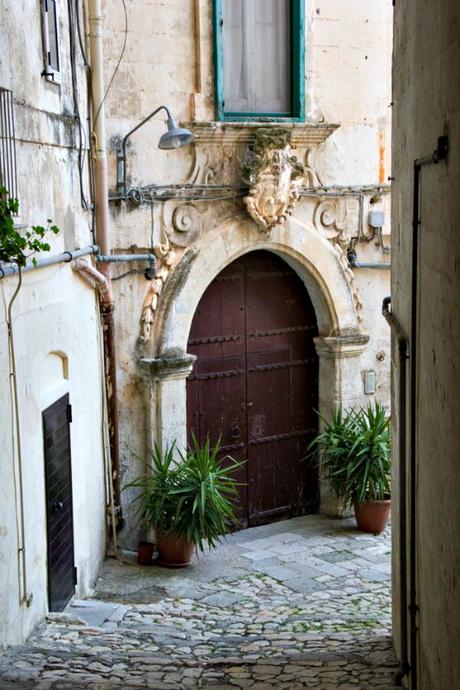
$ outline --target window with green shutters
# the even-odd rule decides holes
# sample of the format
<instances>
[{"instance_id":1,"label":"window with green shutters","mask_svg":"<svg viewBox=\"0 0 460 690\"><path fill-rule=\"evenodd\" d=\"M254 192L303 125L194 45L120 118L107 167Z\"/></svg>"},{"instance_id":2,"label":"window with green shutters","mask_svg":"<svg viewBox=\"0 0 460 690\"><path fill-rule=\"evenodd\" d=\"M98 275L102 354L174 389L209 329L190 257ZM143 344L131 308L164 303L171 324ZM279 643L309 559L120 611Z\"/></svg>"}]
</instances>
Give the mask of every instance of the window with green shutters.
<instances>
[{"instance_id":1,"label":"window with green shutters","mask_svg":"<svg viewBox=\"0 0 460 690\"><path fill-rule=\"evenodd\" d=\"M304 29L304 0L214 0L214 55L217 117L221 120L279 120L304 121L304 80L305 76L304 55L305 34Z\"/></svg>"}]
</instances>

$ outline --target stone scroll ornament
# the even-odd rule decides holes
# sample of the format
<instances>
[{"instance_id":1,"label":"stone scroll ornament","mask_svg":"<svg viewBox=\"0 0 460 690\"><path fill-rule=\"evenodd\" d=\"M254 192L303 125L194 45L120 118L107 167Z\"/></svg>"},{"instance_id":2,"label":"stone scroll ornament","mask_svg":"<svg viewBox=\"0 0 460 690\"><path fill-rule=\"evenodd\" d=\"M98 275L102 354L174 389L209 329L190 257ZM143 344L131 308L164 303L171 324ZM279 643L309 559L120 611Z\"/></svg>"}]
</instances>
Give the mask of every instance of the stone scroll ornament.
<instances>
[{"instance_id":1,"label":"stone scroll ornament","mask_svg":"<svg viewBox=\"0 0 460 690\"><path fill-rule=\"evenodd\" d=\"M157 262L155 274L147 289L142 308L140 337L142 341L147 341L150 335L160 296L171 272L183 255L185 248L196 240L202 228L201 216L196 208L189 203L178 205L174 202L163 204L162 221L162 235L160 243L156 244L153 249Z\"/></svg>"},{"instance_id":2,"label":"stone scroll ornament","mask_svg":"<svg viewBox=\"0 0 460 690\"><path fill-rule=\"evenodd\" d=\"M293 210L299 194L299 189L304 173L304 167L300 160L294 155L290 146L290 131L282 128L273 129L261 128L256 131L254 143L249 147L246 160L240 169L243 180L250 188L249 193L244 199L247 210L262 232L268 233L276 226L284 223Z\"/></svg>"}]
</instances>

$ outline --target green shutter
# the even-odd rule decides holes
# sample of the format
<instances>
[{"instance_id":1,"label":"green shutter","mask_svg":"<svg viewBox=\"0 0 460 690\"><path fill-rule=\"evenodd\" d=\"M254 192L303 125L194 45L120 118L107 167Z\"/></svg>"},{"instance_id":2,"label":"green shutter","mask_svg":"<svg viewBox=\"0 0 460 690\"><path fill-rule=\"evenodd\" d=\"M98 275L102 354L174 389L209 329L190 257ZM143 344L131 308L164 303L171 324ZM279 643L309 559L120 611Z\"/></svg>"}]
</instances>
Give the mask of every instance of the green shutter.
<instances>
[{"instance_id":1,"label":"green shutter","mask_svg":"<svg viewBox=\"0 0 460 690\"><path fill-rule=\"evenodd\" d=\"M222 11L221 0L213 0L213 19L214 41L214 54L213 58L215 79L214 78L215 88L215 100L217 119L224 120L224 105L223 82L223 54L222 25L223 21L222 16Z\"/></svg>"},{"instance_id":2,"label":"green shutter","mask_svg":"<svg viewBox=\"0 0 460 690\"><path fill-rule=\"evenodd\" d=\"M291 67L292 83L292 110L293 118L300 121L305 121L305 38L306 34L305 29L305 0L292 0L291 8L292 14L292 63Z\"/></svg>"},{"instance_id":3,"label":"green shutter","mask_svg":"<svg viewBox=\"0 0 460 690\"><path fill-rule=\"evenodd\" d=\"M250 120L286 122L303 122L305 118L305 0L291 0L292 24L292 35L291 72L292 94L291 113L285 115L265 113L225 113L223 67L222 14L221 0L213 0L214 64L215 102L217 120L224 121L241 121Z\"/></svg>"}]
</instances>

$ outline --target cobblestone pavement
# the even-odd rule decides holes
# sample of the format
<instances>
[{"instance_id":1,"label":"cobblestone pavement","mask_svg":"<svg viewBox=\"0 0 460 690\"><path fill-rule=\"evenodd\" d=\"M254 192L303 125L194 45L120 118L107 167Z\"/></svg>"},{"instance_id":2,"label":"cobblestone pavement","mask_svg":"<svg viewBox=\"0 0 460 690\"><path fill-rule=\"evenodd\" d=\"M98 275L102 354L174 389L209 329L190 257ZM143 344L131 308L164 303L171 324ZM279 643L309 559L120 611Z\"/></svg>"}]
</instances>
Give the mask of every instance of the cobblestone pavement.
<instances>
[{"instance_id":1,"label":"cobblestone pavement","mask_svg":"<svg viewBox=\"0 0 460 690\"><path fill-rule=\"evenodd\" d=\"M48 621L38 627L25 646L12 649L0 659L0 690L32 689L37 690L101 690L129 688L178 689L205 687L209 690L234 687L254 690L316 688L323 690L393 690L392 677L395 669L390 626L390 550L389 531L378 537L357 532L352 519L332 520L318 516L309 516L235 533L214 552L198 559L187 570L168 570L153 566L142 567L108 558L99 579L94 600L76 601L62 614L50 614Z\"/></svg>"}]
</instances>

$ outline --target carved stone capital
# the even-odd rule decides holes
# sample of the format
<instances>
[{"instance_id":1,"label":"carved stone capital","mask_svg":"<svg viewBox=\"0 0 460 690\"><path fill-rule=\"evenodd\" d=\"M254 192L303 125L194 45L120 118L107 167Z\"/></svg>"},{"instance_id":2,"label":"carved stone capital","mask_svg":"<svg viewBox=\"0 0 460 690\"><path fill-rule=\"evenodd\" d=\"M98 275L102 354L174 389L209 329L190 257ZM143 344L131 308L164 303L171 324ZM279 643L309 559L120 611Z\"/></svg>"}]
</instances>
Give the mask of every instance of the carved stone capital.
<instances>
[{"instance_id":1,"label":"carved stone capital","mask_svg":"<svg viewBox=\"0 0 460 690\"><path fill-rule=\"evenodd\" d=\"M170 350L166 350L159 358L140 358L139 363L145 375L153 379L181 379L186 378L191 372L197 356L186 353L175 348L171 348Z\"/></svg>"},{"instance_id":2,"label":"carved stone capital","mask_svg":"<svg viewBox=\"0 0 460 690\"><path fill-rule=\"evenodd\" d=\"M366 348L369 341L369 336L364 334L355 333L348 335L324 337L315 337L314 341L317 353L319 357L331 359L340 359L359 356Z\"/></svg>"}]
</instances>

